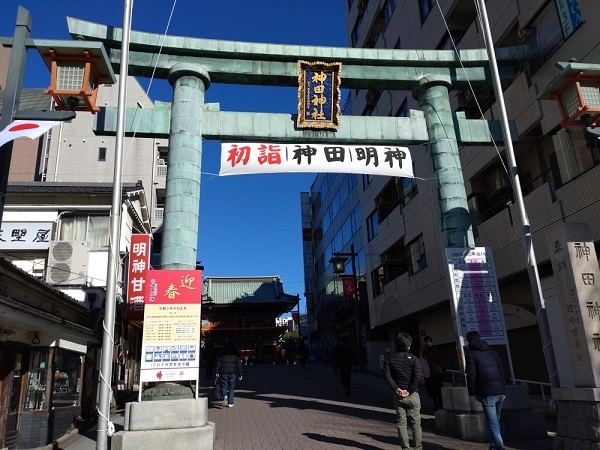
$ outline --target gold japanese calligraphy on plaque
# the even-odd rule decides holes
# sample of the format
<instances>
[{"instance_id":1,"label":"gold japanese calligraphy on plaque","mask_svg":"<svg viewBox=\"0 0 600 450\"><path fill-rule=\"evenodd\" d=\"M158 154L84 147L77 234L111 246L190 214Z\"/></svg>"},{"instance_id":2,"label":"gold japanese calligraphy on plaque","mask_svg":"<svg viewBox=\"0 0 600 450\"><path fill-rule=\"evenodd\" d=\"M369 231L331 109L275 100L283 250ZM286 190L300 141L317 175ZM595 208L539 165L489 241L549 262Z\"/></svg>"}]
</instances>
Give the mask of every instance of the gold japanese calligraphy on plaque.
<instances>
[{"instance_id":1,"label":"gold japanese calligraphy on plaque","mask_svg":"<svg viewBox=\"0 0 600 450\"><path fill-rule=\"evenodd\" d=\"M339 109L341 78L341 71L342 63L338 62L331 63L319 62L311 62L300 60L298 63L299 83L298 98L299 102L298 109L297 128L337 129L339 125L340 107Z\"/></svg>"}]
</instances>

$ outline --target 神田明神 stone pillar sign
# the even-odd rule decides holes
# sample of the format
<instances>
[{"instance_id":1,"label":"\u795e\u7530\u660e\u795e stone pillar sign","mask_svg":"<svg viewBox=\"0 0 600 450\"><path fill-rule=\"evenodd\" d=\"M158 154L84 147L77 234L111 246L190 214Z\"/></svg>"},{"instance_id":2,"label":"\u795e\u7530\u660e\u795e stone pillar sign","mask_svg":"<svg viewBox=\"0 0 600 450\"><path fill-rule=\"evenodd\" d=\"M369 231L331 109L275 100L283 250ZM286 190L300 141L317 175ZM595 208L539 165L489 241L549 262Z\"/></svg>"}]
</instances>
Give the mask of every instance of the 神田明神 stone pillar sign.
<instances>
[{"instance_id":1,"label":"\u795e\u7530\u660e\u795e stone pillar sign","mask_svg":"<svg viewBox=\"0 0 600 450\"><path fill-rule=\"evenodd\" d=\"M576 223L560 223L548 232L547 239L558 296L555 308L561 319L550 325L558 327L562 326L563 330L553 330L555 355L559 365L568 365L569 381L561 377L561 388L552 388L552 397L558 404L558 416L555 449L571 450L577 448L587 448L600 449L600 435L598 431L600 423L600 334L600 272L590 228L588 224ZM563 337L562 342L556 341L556 337Z\"/></svg>"},{"instance_id":2,"label":"\u795e\u7530\u660e\u795e stone pillar sign","mask_svg":"<svg viewBox=\"0 0 600 450\"><path fill-rule=\"evenodd\" d=\"M548 234L548 243L557 290L561 316L565 332L566 345L555 345L557 349L563 348L568 350L565 355L557 355L557 361L563 361L569 364L572 370L572 387L600 387L600 319L600 274L591 232L587 224L567 223L559 223Z\"/></svg>"},{"instance_id":3,"label":"\u795e\u7530\u660e\u795e stone pillar sign","mask_svg":"<svg viewBox=\"0 0 600 450\"><path fill-rule=\"evenodd\" d=\"M169 169L167 173L161 257L161 268L166 269L192 269L196 266L199 213L200 185L202 150L202 125L204 94L211 82L208 73L202 66L186 63L177 63L169 71L169 81L174 89L171 113L169 144Z\"/></svg>"}]
</instances>

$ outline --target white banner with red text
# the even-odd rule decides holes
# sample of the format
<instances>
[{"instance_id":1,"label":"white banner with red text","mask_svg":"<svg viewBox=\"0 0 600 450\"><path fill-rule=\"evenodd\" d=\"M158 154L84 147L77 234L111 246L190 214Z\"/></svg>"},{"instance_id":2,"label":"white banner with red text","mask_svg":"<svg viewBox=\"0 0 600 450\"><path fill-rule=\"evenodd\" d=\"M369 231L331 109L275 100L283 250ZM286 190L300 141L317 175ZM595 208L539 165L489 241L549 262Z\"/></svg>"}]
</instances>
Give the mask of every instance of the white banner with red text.
<instances>
[{"instance_id":1,"label":"white banner with red text","mask_svg":"<svg viewBox=\"0 0 600 450\"><path fill-rule=\"evenodd\" d=\"M233 143L221 143L221 163L219 175L232 175L287 172L314 172L347 173L381 175L414 178L411 154L408 148L393 146L375 146L300 144Z\"/></svg>"}]
</instances>

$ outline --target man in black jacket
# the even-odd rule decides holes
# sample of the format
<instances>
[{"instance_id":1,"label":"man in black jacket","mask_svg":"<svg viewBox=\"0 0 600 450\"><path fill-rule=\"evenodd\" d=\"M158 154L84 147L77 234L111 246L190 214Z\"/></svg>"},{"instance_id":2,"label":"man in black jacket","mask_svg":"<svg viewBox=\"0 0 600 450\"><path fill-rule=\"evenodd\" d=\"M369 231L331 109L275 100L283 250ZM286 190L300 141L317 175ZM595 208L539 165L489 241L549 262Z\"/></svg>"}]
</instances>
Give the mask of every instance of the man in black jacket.
<instances>
[{"instance_id":1,"label":"man in black jacket","mask_svg":"<svg viewBox=\"0 0 600 450\"><path fill-rule=\"evenodd\" d=\"M422 450L422 433L420 411L421 406L418 386L421 376L421 370L419 358L409 352L412 341L411 336L405 333L400 333L396 338L396 352L389 355L384 362L383 373L388 384L394 392L394 401L396 410L398 433L402 450L410 449L408 436L407 423L411 426L415 450Z\"/></svg>"},{"instance_id":2,"label":"man in black jacket","mask_svg":"<svg viewBox=\"0 0 600 450\"><path fill-rule=\"evenodd\" d=\"M479 334L477 331L469 331L466 336L468 343L468 352L466 358L466 374L468 393L480 401L487 421L491 437L490 450L503 450L504 447L500 429L500 415L505 395L505 381L503 367L499 356Z\"/></svg>"},{"instance_id":3,"label":"man in black jacket","mask_svg":"<svg viewBox=\"0 0 600 450\"><path fill-rule=\"evenodd\" d=\"M223 400L223 406L233 407L235 384L236 386L236 378L242 381L242 367L241 360L237 351L231 342L226 342L223 348L221 355L217 361L216 372L216 376L221 378L221 389Z\"/></svg>"}]
</instances>

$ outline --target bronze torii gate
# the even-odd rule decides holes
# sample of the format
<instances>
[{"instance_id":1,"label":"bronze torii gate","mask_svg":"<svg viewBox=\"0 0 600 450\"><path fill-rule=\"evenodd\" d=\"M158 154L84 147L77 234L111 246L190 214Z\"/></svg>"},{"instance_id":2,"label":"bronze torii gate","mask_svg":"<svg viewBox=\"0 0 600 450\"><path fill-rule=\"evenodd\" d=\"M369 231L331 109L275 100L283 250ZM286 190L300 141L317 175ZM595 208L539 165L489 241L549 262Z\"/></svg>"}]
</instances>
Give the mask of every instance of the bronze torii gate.
<instances>
[{"instance_id":1,"label":"bronze torii gate","mask_svg":"<svg viewBox=\"0 0 600 450\"><path fill-rule=\"evenodd\" d=\"M149 77L168 79L175 90L171 109L127 109L125 134L146 137L169 138L169 170L167 176L164 227L160 266L169 269L193 269L196 263L202 147L202 139L264 142L390 145L428 144L430 150L429 167L436 175L432 182L433 200L438 213L438 226L444 247L473 247L474 243L457 145L480 145L503 141L500 122L465 118L465 114L452 112L448 94L450 89L492 88L486 49L461 50L458 55L451 50L394 50L341 48L237 42L179 37L132 31L130 40L129 75ZM338 131L297 129L293 115L218 111L218 105L204 104L204 93L211 83L293 86L298 84L298 60L342 62L342 88L412 90L423 111L410 110L410 117L342 116ZM115 71L119 69L121 58L121 29L68 17L69 31L74 38L101 41L107 49ZM511 82L517 66L530 56L530 47L520 46L496 50L499 70L504 81ZM95 130L98 134L115 134L118 109L108 107L98 114Z\"/></svg>"},{"instance_id":2,"label":"bronze torii gate","mask_svg":"<svg viewBox=\"0 0 600 450\"><path fill-rule=\"evenodd\" d=\"M162 35L132 31L129 38L128 75L168 79L174 90L171 108L126 109L125 134L169 139L169 162L160 267L167 269L194 269L196 264L202 151L202 139L256 142L373 145L391 146L425 144L429 147L429 170L435 175L431 183L442 247L475 247L457 145L483 145L502 141L501 124L495 121L467 119L464 114L452 112L448 92L452 89L490 89L492 82L487 53L484 49L462 50L457 53L447 50L397 50L341 48L222 41ZM344 89L411 90L422 110L410 110L410 117L341 116L337 131L295 128L295 114L220 112L217 105L205 104L204 95L211 82L221 83L281 86L298 86L298 64L299 60L343 64L341 80ZM102 41L115 71L120 70L123 29L68 18L69 32L77 39ZM517 66L530 57L530 47L521 46L496 50L496 57L501 77L506 83L513 80ZM105 108L96 116L96 134L115 134L117 129L117 108Z\"/></svg>"}]
</instances>

